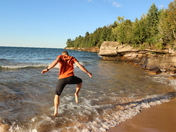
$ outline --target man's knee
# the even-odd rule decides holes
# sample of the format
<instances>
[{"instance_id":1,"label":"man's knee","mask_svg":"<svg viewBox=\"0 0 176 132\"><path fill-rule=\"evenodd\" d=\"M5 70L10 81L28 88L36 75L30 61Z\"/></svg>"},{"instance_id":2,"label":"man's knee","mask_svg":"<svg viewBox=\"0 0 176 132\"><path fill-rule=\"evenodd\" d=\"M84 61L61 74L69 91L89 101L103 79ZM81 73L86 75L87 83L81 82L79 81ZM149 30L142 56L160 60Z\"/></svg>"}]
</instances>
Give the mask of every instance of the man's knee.
<instances>
[{"instance_id":1,"label":"man's knee","mask_svg":"<svg viewBox=\"0 0 176 132\"><path fill-rule=\"evenodd\" d=\"M62 92L63 91L57 91L56 89L55 93L55 97L56 95L60 96Z\"/></svg>"},{"instance_id":2,"label":"man's knee","mask_svg":"<svg viewBox=\"0 0 176 132\"><path fill-rule=\"evenodd\" d=\"M82 87L82 82L78 84L77 83L77 87Z\"/></svg>"}]
</instances>

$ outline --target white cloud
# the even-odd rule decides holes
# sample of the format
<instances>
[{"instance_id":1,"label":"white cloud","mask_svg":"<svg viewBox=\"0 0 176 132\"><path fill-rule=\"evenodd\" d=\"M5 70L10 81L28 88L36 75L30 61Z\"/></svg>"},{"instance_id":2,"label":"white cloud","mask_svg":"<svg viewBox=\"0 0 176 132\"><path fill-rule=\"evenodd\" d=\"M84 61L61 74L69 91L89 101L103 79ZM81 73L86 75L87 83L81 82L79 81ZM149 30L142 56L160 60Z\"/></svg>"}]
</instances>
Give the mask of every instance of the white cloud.
<instances>
[{"instance_id":1,"label":"white cloud","mask_svg":"<svg viewBox=\"0 0 176 132\"><path fill-rule=\"evenodd\" d=\"M121 7L121 5L115 2L112 2L112 5L116 7Z\"/></svg>"},{"instance_id":2,"label":"white cloud","mask_svg":"<svg viewBox=\"0 0 176 132\"><path fill-rule=\"evenodd\" d=\"M112 6L118 7L122 7L123 6L118 3L114 1L116 0L103 0L104 2L108 2L112 4ZM94 0L87 0L87 2L92 2Z\"/></svg>"}]
</instances>

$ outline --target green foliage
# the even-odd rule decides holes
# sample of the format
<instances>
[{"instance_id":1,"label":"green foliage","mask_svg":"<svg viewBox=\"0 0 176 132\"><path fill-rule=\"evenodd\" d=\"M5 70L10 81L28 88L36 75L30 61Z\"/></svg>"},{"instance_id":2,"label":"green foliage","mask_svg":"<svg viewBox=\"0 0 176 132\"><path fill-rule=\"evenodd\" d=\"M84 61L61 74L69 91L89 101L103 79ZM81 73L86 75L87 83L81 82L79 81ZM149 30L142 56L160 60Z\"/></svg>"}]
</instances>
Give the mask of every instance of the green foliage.
<instances>
[{"instance_id":1,"label":"green foliage","mask_svg":"<svg viewBox=\"0 0 176 132\"><path fill-rule=\"evenodd\" d=\"M94 31L94 33L92 33L86 32L85 37L80 36L75 38L75 40L68 39L66 45L67 43L67 47L72 47L72 46L76 48L81 47L100 47L103 41L114 41L114 40L111 33L112 33L112 26L116 26L115 25L111 25L109 26L104 26L103 28L99 28Z\"/></svg>"},{"instance_id":2,"label":"green foliage","mask_svg":"<svg viewBox=\"0 0 176 132\"><path fill-rule=\"evenodd\" d=\"M156 48L161 50L162 49L164 48L163 43L159 42L155 44L155 46Z\"/></svg>"},{"instance_id":3,"label":"green foliage","mask_svg":"<svg viewBox=\"0 0 176 132\"><path fill-rule=\"evenodd\" d=\"M150 45L148 42L145 42L141 45L145 45L146 48L151 46Z\"/></svg>"},{"instance_id":4,"label":"green foliage","mask_svg":"<svg viewBox=\"0 0 176 132\"><path fill-rule=\"evenodd\" d=\"M67 39L67 43L66 41L67 47L74 47L74 44L72 40L71 39Z\"/></svg>"},{"instance_id":5,"label":"green foliage","mask_svg":"<svg viewBox=\"0 0 176 132\"><path fill-rule=\"evenodd\" d=\"M176 40L176 0L175 0L169 4L169 7L167 11L168 15L167 17L167 21L169 25L169 28L172 33L172 37L171 35L172 38L170 39Z\"/></svg>"},{"instance_id":6,"label":"green foliage","mask_svg":"<svg viewBox=\"0 0 176 132\"><path fill-rule=\"evenodd\" d=\"M176 50L176 40L171 43L169 43L171 47L171 50L172 48L175 52Z\"/></svg>"},{"instance_id":7,"label":"green foliage","mask_svg":"<svg viewBox=\"0 0 176 132\"><path fill-rule=\"evenodd\" d=\"M152 44L156 44L154 43L158 42L157 36L159 32L158 29L159 17L159 13L157 8L155 4L153 4L148 11L146 18L146 22L147 26L146 25L147 31L146 29L147 37L146 42L147 42L152 45Z\"/></svg>"},{"instance_id":8,"label":"green foliage","mask_svg":"<svg viewBox=\"0 0 176 132\"><path fill-rule=\"evenodd\" d=\"M158 53L154 51L150 51L151 54L156 54Z\"/></svg>"},{"instance_id":9,"label":"green foliage","mask_svg":"<svg viewBox=\"0 0 176 132\"><path fill-rule=\"evenodd\" d=\"M68 39L66 43L68 48L69 47L76 47L74 48L83 47L100 47L104 40L105 41L116 41L132 45L134 47L138 47L143 50L144 49L150 46L156 47L158 49L163 49L164 47L163 43L172 43L175 39L176 41L176 0L175 0L169 4L168 9L164 9L158 10L158 9L155 4L152 4L147 13L143 15L140 19L136 19L133 23L131 20L126 19L126 21L124 17L117 17L117 21L116 21L112 24L111 25L97 28L93 33L86 32L84 36L79 36L74 39L75 40ZM176 44L174 42L174 48Z\"/></svg>"},{"instance_id":10,"label":"green foliage","mask_svg":"<svg viewBox=\"0 0 176 132\"><path fill-rule=\"evenodd\" d=\"M134 48L138 47L138 44L132 44L133 49Z\"/></svg>"},{"instance_id":11,"label":"green foliage","mask_svg":"<svg viewBox=\"0 0 176 132\"><path fill-rule=\"evenodd\" d=\"M147 37L146 30L147 25L146 24L146 16L142 16L140 20L136 19L134 23L133 23L132 38L132 43L134 43L141 44L145 42Z\"/></svg>"},{"instance_id":12,"label":"green foliage","mask_svg":"<svg viewBox=\"0 0 176 132\"><path fill-rule=\"evenodd\" d=\"M146 49L146 45L145 44L141 44L140 46L140 50L142 50Z\"/></svg>"}]
</instances>

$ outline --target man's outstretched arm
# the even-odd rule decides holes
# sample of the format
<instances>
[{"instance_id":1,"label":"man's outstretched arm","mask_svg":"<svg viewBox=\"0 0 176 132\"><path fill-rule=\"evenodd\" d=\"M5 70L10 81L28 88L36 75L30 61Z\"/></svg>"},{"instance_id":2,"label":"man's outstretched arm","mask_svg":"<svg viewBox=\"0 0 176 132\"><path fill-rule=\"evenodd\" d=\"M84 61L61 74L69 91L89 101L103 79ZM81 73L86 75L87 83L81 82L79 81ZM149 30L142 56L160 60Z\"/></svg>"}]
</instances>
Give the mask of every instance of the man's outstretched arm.
<instances>
[{"instance_id":1,"label":"man's outstretched arm","mask_svg":"<svg viewBox=\"0 0 176 132\"><path fill-rule=\"evenodd\" d=\"M87 73L89 77L92 77L92 73L91 73L82 65L78 62L75 62L75 63L83 72Z\"/></svg>"},{"instance_id":2,"label":"man's outstretched arm","mask_svg":"<svg viewBox=\"0 0 176 132\"><path fill-rule=\"evenodd\" d=\"M57 56L56 60L55 60L49 65L47 69L44 69L41 73L43 74L47 72L51 69L56 66L59 61L59 58Z\"/></svg>"}]
</instances>

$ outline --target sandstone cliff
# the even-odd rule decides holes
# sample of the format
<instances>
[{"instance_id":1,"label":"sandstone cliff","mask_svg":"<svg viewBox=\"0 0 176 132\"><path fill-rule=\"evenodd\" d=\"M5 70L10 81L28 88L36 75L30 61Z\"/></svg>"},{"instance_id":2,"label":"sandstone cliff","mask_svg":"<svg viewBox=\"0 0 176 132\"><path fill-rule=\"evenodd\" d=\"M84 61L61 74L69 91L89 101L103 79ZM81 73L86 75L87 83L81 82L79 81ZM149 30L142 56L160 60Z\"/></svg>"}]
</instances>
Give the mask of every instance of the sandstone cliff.
<instances>
[{"instance_id":1,"label":"sandstone cliff","mask_svg":"<svg viewBox=\"0 0 176 132\"><path fill-rule=\"evenodd\" d=\"M175 73L176 69L176 55L175 51L170 49L160 50L150 50L152 49L141 50L138 48L133 48L132 46L124 44L123 45L118 42L104 41L106 42L103 42L100 48L100 50L98 54L104 59L113 60L123 60L128 62L132 62L136 65L141 67L142 68L148 69L149 70L154 72L152 73L169 72Z\"/></svg>"}]
</instances>

